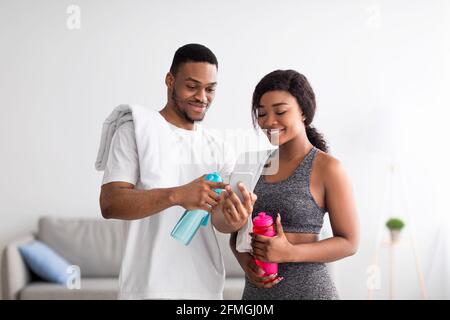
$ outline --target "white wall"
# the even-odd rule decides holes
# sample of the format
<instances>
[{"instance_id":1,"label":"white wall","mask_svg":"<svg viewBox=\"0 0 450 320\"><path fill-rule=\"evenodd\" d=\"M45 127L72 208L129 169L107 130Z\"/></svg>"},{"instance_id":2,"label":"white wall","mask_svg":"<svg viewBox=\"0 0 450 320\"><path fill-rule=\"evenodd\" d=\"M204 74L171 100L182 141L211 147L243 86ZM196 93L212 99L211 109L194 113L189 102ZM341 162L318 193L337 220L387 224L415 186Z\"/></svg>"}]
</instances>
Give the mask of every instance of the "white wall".
<instances>
[{"instance_id":1,"label":"white wall","mask_svg":"<svg viewBox=\"0 0 450 320\"><path fill-rule=\"evenodd\" d=\"M429 285L430 298L449 298L450 286L445 287L442 280L446 266L443 259L432 259L437 229L448 207L445 202L449 174L446 166L449 156L444 137L449 132L447 118L450 99L447 91L450 80L450 4L446 1L286 1L277 5L272 1L164 1L157 4L151 1L46 1L0 0L0 137L2 177L0 181L0 250L11 239L36 227L37 218L43 214L100 217L98 200L101 175L93 169L102 122L114 106L123 103L137 103L160 109L166 100L164 78L176 48L190 42L203 43L212 49L219 59L220 83L214 104L207 116L206 126L223 129L251 129L250 101L253 88L263 75L277 68L293 68L305 74L311 82L318 99L317 127L326 134L333 154L343 161L353 182L361 220L362 238L358 254L339 263L338 285L342 298L366 299L367 270L384 220L392 214L406 216L408 227L415 221L418 248ZM399 253L397 294L398 298L420 298L412 267L414 262L405 248ZM387 194L397 201L389 203L385 192L388 166L393 157L404 172L406 201L401 200L398 183ZM68 30L66 8L73 3L81 8L81 30ZM381 289L376 291L376 297L386 297L387 270L381 272ZM450 252L440 241L440 250Z\"/></svg>"}]
</instances>

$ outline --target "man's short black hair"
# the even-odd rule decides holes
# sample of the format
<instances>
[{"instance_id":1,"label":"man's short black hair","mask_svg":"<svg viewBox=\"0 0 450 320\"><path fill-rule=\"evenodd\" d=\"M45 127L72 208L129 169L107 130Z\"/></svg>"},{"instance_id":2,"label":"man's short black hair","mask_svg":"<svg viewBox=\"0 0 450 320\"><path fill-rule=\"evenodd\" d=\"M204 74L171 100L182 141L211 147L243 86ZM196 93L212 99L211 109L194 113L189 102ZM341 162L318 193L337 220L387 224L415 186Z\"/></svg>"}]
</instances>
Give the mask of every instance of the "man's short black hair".
<instances>
[{"instance_id":1,"label":"man's short black hair","mask_svg":"<svg viewBox=\"0 0 450 320\"><path fill-rule=\"evenodd\" d=\"M198 44L187 44L177 49L174 56L171 67L170 68L170 72L174 75L178 72L179 66L185 63L190 62L206 62L215 65L218 69L218 62L216 57L212 51L208 48L202 45Z\"/></svg>"}]
</instances>

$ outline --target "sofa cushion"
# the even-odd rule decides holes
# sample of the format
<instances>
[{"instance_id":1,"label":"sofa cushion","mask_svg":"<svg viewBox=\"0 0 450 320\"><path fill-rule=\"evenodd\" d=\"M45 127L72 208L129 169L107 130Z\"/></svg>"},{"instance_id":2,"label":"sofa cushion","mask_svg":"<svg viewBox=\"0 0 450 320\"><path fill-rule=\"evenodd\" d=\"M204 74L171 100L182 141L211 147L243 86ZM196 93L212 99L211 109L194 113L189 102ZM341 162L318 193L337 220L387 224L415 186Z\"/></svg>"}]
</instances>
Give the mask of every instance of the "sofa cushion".
<instances>
[{"instance_id":1,"label":"sofa cushion","mask_svg":"<svg viewBox=\"0 0 450 320\"><path fill-rule=\"evenodd\" d=\"M124 245L124 240L125 222L117 220L87 219L77 218L63 218L43 217L39 221L37 238L48 245L72 264L80 266L81 277L116 277L119 275Z\"/></svg>"},{"instance_id":2,"label":"sofa cushion","mask_svg":"<svg viewBox=\"0 0 450 320\"><path fill-rule=\"evenodd\" d=\"M41 241L35 240L33 242L19 246L19 251L28 267L37 275L41 278L48 281L65 285L70 275L67 271L70 266L70 264L56 252Z\"/></svg>"},{"instance_id":3,"label":"sofa cushion","mask_svg":"<svg viewBox=\"0 0 450 320\"><path fill-rule=\"evenodd\" d=\"M83 300L117 299L118 291L118 278L89 278L87 279L81 278L81 289L69 289L65 286L46 282L32 282L23 289L20 293L20 299L27 300L71 300L69 299Z\"/></svg>"}]
</instances>

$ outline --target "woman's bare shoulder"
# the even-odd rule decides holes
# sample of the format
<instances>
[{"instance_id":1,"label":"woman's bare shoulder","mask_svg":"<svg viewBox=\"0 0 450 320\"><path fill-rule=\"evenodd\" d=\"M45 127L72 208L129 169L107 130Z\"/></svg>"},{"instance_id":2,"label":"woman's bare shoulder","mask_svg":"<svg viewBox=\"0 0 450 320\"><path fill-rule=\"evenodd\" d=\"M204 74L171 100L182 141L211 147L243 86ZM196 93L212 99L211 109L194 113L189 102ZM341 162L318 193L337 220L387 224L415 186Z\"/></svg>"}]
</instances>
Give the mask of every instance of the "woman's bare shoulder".
<instances>
[{"instance_id":1,"label":"woman's bare shoulder","mask_svg":"<svg viewBox=\"0 0 450 320\"><path fill-rule=\"evenodd\" d=\"M335 177L339 175L344 174L344 168L340 160L329 154L320 150L319 150L316 157L317 159L317 166L318 170L321 174L324 179Z\"/></svg>"}]
</instances>

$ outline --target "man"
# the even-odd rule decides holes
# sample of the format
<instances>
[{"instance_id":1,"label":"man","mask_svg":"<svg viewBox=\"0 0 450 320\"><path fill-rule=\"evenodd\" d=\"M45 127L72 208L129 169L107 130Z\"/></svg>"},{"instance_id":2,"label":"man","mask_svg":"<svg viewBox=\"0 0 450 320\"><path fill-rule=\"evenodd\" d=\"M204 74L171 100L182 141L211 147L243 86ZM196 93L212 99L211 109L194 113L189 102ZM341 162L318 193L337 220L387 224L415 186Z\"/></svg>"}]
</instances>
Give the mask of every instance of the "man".
<instances>
[{"instance_id":1,"label":"man","mask_svg":"<svg viewBox=\"0 0 450 320\"><path fill-rule=\"evenodd\" d=\"M177 49L165 81L167 88L167 104L155 117L169 126L169 132L157 132L158 137L151 137L160 143L170 135L175 144L169 150L162 147L156 150L142 147L136 121L145 123L146 119L135 119L120 125L113 137L105 170L100 199L101 212L104 218L130 220L126 236L126 243L119 281L120 285L119 298L126 299L221 299L224 285L224 273L223 262L212 225L221 232L232 233L241 228L251 213L256 196L241 186L244 202L240 201L228 184L205 181L204 174L217 171L224 177L230 176L234 163L232 153L216 138L200 125L214 98L217 82L218 63L214 54L207 47L197 44L189 44ZM205 228L200 228L190 245L184 246L170 237L170 232L186 209L202 209L211 212L211 223ZM163 177L167 174L173 177L170 187L151 188L150 180L154 177ZM165 163L164 172L159 172L156 157ZM227 190L218 196L213 189L223 189ZM166 166L169 161L175 165Z\"/></svg>"}]
</instances>

